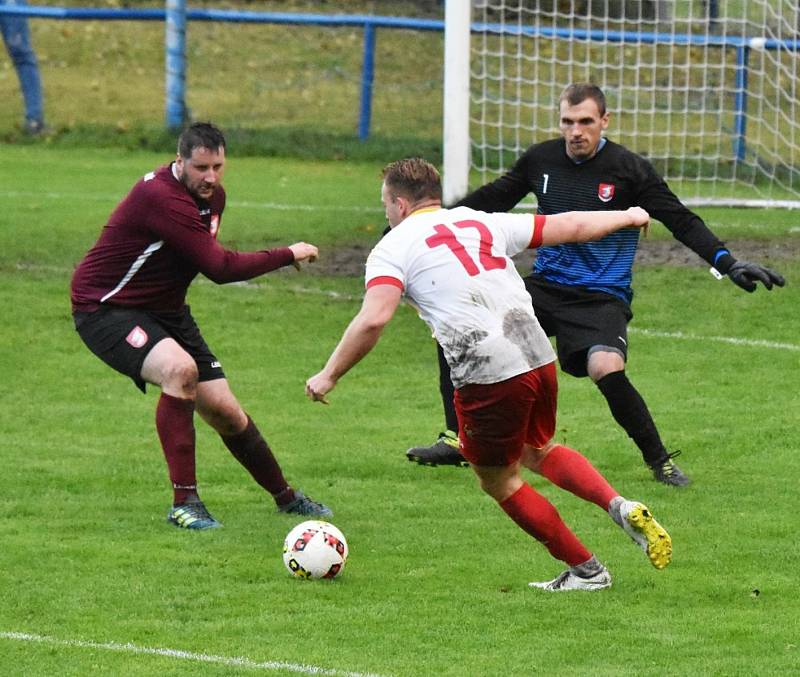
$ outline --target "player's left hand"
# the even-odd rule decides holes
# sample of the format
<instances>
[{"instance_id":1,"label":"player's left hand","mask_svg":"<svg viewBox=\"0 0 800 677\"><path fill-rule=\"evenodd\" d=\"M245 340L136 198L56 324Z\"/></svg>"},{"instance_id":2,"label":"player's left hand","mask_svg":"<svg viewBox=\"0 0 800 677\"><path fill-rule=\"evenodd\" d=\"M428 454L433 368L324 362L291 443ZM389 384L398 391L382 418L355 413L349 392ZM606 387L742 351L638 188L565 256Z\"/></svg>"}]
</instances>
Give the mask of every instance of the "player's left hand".
<instances>
[{"instance_id":1,"label":"player's left hand","mask_svg":"<svg viewBox=\"0 0 800 677\"><path fill-rule=\"evenodd\" d=\"M727 274L734 283L748 292L755 292L758 280L770 291L774 284L782 288L785 284L785 279L777 272L758 264L745 261L737 260L729 269Z\"/></svg>"},{"instance_id":2,"label":"player's left hand","mask_svg":"<svg viewBox=\"0 0 800 677\"><path fill-rule=\"evenodd\" d=\"M305 390L307 396L313 401L318 401L324 404L330 404L325 396L335 387L336 383L321 372L307 379Z\"/></svg>"},{"instance_id":3,"label":"player's left hand","mask_svg":"<svg viewBox=\"0 0 800 677\"><path fill-rule=\"evenodd\" d=\"M626 209L627 213L632 220L631 227L638 227L642 229L645 237L648 235L650 222L650 217L648 212L640 207L637 206Z\"/></svg>"}]
</instances>

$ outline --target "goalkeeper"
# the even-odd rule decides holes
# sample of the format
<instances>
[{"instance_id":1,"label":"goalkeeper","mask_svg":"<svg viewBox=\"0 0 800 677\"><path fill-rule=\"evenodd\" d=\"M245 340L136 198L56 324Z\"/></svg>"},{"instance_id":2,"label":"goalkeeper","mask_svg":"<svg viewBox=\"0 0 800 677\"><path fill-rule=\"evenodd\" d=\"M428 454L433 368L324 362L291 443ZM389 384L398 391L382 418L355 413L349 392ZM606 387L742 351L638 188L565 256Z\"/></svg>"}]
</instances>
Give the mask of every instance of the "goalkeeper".
<instances>
[{"instance_id":1,"label":"goalkeeper","mask_svg":"<svg viewBox=\"0 0 800 677\"><path fill-rule=\"evenodd\" d=\"M759 281L768 289L785 284L782 275L758 264L737 260L697 215L681 203L647 160L602 136L610 123L603 90L592 84L570 84L562 93L559 104L561 137L531 146L505 175L467 195L458 205L488 212L508 212L530 193L536 195L538 213L547 215L576 210L620 210L639 205L664 224L676 238L710 264L714 273L725 275L745 291L754 292ZM590 377L607 401L612 416L636 444L657 481L680 488L691 481L673 460L679 452L667 452L645 401L624 372L627 359L627 325L632 317L632 268L640 231L628 228L590 243L572 243L539 248L532 273L524 279L537 317L547 334L555 339L561 369L574 377ZM457 426L449 368L439 347L440 387L448 430L431 446L408 449L408 459L427 465L466 465L458 449Z\"/></svg>"}]
</instances>

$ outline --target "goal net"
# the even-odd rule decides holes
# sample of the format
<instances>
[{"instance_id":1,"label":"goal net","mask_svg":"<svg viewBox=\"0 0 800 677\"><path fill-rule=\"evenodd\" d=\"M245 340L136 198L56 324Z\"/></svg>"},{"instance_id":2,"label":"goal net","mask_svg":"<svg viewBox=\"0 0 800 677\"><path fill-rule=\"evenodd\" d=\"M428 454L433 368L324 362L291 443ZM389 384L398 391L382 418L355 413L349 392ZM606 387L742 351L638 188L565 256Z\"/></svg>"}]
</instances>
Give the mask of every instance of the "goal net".
<instances>
[{"instance_id":1,"label":"goal net","mask_svg":"<svg viewBox=\"0 0 800 677\"><path fill-rule=\"evenodd\" d=\"M798 83L798 50L800 35L800 5L791 0L473 0L471 17L469 111L471 183L489 181L503 173L530 144L558 135L558 98L564 87L571 82L590 81L604 89L612 117L607 136L650 159L678 194L689 204L707 204L800 207L800 87Z\"/></svg>"}]
</instances>

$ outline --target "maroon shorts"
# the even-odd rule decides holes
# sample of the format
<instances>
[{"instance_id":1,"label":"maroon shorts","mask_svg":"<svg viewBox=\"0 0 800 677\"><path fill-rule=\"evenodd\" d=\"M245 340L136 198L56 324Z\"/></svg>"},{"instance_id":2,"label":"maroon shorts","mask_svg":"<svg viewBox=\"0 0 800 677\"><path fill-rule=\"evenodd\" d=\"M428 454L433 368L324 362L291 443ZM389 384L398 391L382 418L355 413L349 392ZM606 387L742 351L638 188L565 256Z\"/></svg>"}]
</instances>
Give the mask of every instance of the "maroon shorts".
<instances>
[{"instance_id":1,"label":"maroon shorts","mask_svg":"<svg viewBox=\"0 0 800 677\"><path fill-rule=\"evenodd\" d=\"M543 366L499 383L491 384L470 384L456 390L454 400L459 423L459 437L463 456L472 464L484 466L500 466L511 465L520 459L524 442L541 449L555 434L557 402L557 380L555 362Z\"/></svg>"}]
</instances>

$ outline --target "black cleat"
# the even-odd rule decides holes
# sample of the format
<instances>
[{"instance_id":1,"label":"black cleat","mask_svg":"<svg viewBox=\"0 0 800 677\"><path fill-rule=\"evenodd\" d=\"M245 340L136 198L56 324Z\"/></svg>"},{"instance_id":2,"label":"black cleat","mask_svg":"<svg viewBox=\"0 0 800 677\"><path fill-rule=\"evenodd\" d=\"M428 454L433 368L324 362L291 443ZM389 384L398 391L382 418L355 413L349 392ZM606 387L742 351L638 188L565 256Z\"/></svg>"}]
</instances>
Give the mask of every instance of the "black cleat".
<instances>
[{"instance_id":1,"label":"black cleat","mask_svg":"<svg viewBox=\"0 0 800 677\"><path fill-rule=\"evenodd\" d=\"M203 503L199 500L195 500L171 507L168 512L167 521L177 527L192 530L201 530L218 528L222 525L214 518L210 514Z\"/></svg>"},{"instance_id":2,"label":"black cleat","mask_svg":"<svg viewBox=\"0 0 800 677\"><path fill-rule=\"evenodd\" d=\"M466 467L469 465L459 451L459 443L457 435L451 431L446 431L441 433L438 439L433 445L426 447L416 447L408 449L406 453L408 460L424 465L434 466L441 465L449 465L462 467Z\"/></svg>"},{"instance_id":3,"label":"black cleat","mask_svg":"<svg viewBox=\"0 0 800 677\"><path fill-rule=\"evenodd\" d=\"M681 454L678 450L667 455L665 459L651 466L654 478L658 481L667 485L679 487L683 487L689 485L691 481L685 473L671 460Z\"/></svg>"},{"instance_id":4,"label":"black cleat","mask_svg":"<svg viewBox=\"0 0 800 677\"><path fill-rule=\"evenodd\" d=\"M294 490L295 498L289 503L278 507L279 512L319 518L329 517L333 515L332 511L329 507L310 498L304 495L304 493L298 490Z\"/></svg>"}]
</instances>

